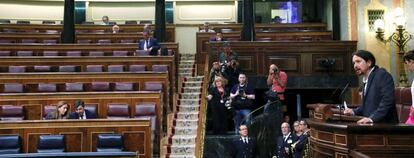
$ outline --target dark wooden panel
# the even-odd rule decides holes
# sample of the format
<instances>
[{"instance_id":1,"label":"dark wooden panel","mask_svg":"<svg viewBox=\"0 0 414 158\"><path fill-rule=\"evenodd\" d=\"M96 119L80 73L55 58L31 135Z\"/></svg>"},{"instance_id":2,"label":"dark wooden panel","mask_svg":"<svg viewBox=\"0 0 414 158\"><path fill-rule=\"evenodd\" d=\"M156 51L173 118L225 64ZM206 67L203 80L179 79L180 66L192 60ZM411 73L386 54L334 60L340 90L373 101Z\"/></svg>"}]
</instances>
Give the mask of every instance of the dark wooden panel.
<instances>
[{"instance_id":1,"label":"dark wooden panel","mask_svg":"<svg viewBox=\"0 0 414 158\"><path fill-rule=\"evenodd\" d=\"M385 139L383 135L357 135L356 138L356 144L361 147L366 146L385 146Z\"/></svg>"},{"instance_id":2,"label":"dark wooden panel","mask_svg":"<svg viewBox=\"0 0 414 158\"><path fill-rule=\"evenodd\" d=\"M80 130L82 129L77 129L77 131L60 131L59 133L60 135L64 135L65 139L65 141L67 144L66 148L66 152L78 152L85 151L81 149L85 148L82 145L86 138L86 136L84 136L82 131Z\"/></svg>"},{"instance_id":3,"label":"dark wooden panel","mask_svg":"<svg viewBox=\"0 0 414 158\"><path fill-rule=\"evenodd\" d=\"M337 52L332 52L328 53L320 54L318 53L312 54L312 64L313 72L327 72L325 71L334 72L345 72L345 65L349 65L348 64L344 62L348 62L349 64L349 61L347 61L346 52L344 52L341 54L340 54Z\"/></svg>"},{"instance_id":4,"label":"dark wooden panel","mask_svg":"<svg viewBox=\"0 0 414 158\"><path fill-rule=\"evenodd\" d=\"M279 55L267 55L265 59L266 63L267 61L266 65L268 66L272 64L276 64L280 69L286 72L299 73L301 72L300 66L301 60L300 54L294 55L296 54L284 55L282 53ZM267 70L269 69L264 69ZM265 73L267 73L266 71Z\"/></svg>"},{"instance_id":5,"label":"dark wooden panel","mask_svg":"<svg viewBox=\"0 0 414 158\"><path fill-rule=\"evenodd\" d=\"M388 142L387 140L388 145L401 146L408 146L413 144L414 140L414 138L412 137L410 138L409 136L408 138L403 136L397 135L390 135L392 136L388 136Z\"/></svg>"},{"instance_id":6,"label":"dark wooden panel","mask_svg":"<svg viewBox=\"0 0 414 158\"><path fill-rule=\"evenodd\" d=\"M245 56L256 61L252 61L247 63L265 63L263 64L257 64L254 70L250 70L250 65L246 66L250 72L254 73L249 75L263 76L268 74L268 66L271 64L276 64L280 66L281 70L289 72L289 76L299 76L320 75L326 73L325 68L322 69L319 65L319 61L323 59L335 59L335 64L331 73L338 75L352 75L351 55L356 49L356 41L331 41L309 42L251 42L239 41L237 42L230 42L233 51L237 52L242 59ZM213 42L208 43L209 49L209 54L213 60L217 60L217 55L221 50L222 42ZM240 66L243 68L244 65Z\"/></svg>"},{"instance_id":7,"label":"dark wooden panel","mask_svg":"<svg viewBox=\"0 0 414 158\"><path fill-rule=\"evenodd\" d=\"M257 69L256 67L258 63L257 64L257 60L255 60L256 56L247 54L242 54L241 52L239 55L238 61L239 60L240 67L242 71L248 74L254 74L256 69Z\"/></svg>"}]
</instances>

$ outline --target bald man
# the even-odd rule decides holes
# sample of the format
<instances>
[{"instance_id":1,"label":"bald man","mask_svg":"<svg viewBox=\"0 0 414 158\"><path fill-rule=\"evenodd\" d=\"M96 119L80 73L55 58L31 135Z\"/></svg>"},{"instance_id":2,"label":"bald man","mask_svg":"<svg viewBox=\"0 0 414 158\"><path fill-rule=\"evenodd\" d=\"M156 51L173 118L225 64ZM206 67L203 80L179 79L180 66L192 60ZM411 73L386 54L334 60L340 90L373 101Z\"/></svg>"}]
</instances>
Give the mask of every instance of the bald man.
<instances>
[{"instance_id":1,"label":"bald man","mask_svg":"<svg viewBox=\"0 0 414 158\"><path fill-rule=\"evenodd\" d=\"M291 148L291 144L296 141L296 137L295 136L291 134L290 126L287 122L283 122L281 125L281 127L282 135L278 137L277 142L277 149L276 153L278 158L289 158L293 157L292 151Z\"/></svg>"}]
</instances>

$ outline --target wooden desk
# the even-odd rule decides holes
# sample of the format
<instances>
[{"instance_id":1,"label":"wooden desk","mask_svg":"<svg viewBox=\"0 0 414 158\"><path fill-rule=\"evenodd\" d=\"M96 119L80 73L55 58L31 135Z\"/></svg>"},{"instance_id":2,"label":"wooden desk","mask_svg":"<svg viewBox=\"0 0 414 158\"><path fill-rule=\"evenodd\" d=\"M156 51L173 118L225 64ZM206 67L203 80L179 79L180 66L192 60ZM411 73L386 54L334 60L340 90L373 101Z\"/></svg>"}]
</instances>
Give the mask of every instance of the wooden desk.
<instances>
[{"instance_id":1,"label":"wooden desk","mask_svg":"<svg viewBox=\"0 0 414 158\"><path fill-rule=\"evenodd\" d=\"M22 139L22 151L26 153L32 153L36 151L37 144L39 135L50 134L60 134L65 136L66 148L66 152L91 152L96 151L97 134L113 133L122 134L124 139L124 146L127 151L135 152L138 151L140 157L148 158L152 157L151 133L150 120L133 119L117 120L96 119L94 120L44 120L12 122L0 122L0 135L19 135Z\"/></svg>"},{"instance_id":2,"label":"wooden desk","mask_svg":"<svg viewBox=\"0 0 414 158\"><path fill-rule=\"evenodd\" d=\"M367 155L374 158L405 157L414 157L414 126L411 126L403 124L383 124L363 125L359 125L355 123L359 118L353 118L349 116L331 116L333 117L323 116L328 113L321 112L322 106L326 106L321 103L319 110L309 110L314 112L307 121L311 129L310 141L310 145L313 157L333 157L337 158L360 157ZM364 154L359 154L351 151L357 151ZM313 116L322 116L323 120L318 117ZM330 118L327 121L326 118Z\"/></svg>"}]
</instances>

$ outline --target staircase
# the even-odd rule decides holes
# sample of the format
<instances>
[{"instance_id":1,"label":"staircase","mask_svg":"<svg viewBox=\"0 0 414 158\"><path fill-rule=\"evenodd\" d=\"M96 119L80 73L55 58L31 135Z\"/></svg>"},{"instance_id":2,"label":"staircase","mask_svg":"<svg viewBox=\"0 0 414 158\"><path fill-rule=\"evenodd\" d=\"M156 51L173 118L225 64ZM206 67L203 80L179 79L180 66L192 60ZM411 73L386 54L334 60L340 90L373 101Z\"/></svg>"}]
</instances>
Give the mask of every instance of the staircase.
<instances>
[{"instance_id":1,"label":"staircase","mask_svg":"<svg viewBox=\"0 0 414 158\"><path fill-rule=\"evenodd\" d=\"M167 137L163 140L164 146L163 146L165 154L160 157L173 158L195 158L196 151L196 142L198 126L199 109L201 103L200 99L203 82L203 76L194 77L195 71L195 56L191 54L182 54L180 58L179 69L179 75L182 80L182 86L178 93L177 105L175 110L169 117L169 121Z\"/></svg>"}]
</instances>

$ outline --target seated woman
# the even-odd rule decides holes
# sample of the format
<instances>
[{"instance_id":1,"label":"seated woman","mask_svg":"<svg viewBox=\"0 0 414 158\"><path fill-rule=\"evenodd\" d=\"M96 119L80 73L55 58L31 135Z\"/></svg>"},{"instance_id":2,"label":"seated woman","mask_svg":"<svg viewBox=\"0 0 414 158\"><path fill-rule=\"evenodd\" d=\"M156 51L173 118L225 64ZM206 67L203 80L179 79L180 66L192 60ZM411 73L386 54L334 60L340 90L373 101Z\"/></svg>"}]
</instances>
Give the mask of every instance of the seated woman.
<instances>
[{"instance_id":1,"label":"seated woman","mask_svg":"<svg viewBox=\"0 0 414 158\"><path fill-rule=\"evenodd\" d=\"M68 119L69 117L68 109L69 107L68 103L65 101L59 101L57 106L56 111L48 113L46 117L47 120L56 119Z\"/></svg>"}]
</instances>

